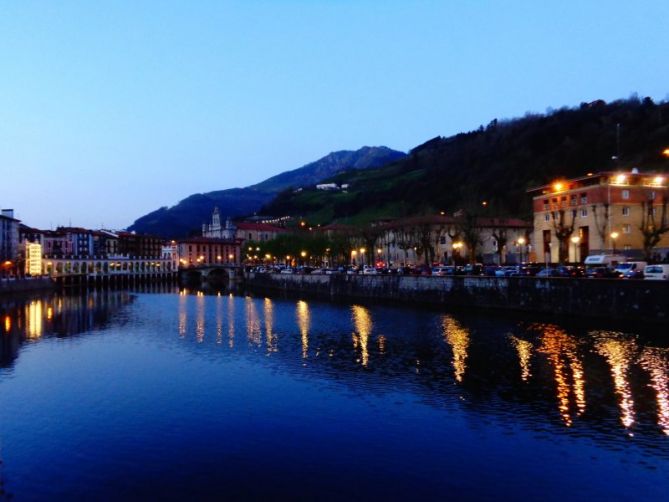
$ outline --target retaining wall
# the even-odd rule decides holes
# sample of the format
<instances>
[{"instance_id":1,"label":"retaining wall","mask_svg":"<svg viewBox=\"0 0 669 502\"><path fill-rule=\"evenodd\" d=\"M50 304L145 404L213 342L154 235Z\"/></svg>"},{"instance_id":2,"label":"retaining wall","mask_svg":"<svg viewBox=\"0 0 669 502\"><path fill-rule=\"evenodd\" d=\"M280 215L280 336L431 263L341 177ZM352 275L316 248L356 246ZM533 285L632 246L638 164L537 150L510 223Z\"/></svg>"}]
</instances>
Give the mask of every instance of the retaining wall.
<instances>
[{"instance_id":1,"label":"retaining wall","mask_svg":"<svg viewBox=\"0 0 669 502\"><path fill-rule=\"evenodd\" d=\"M506 278L467 276L443 277L336 275L302 275L258 274L250 273L246 282L247 287L295 293L333 299L375 299L459 307L470 307L535 312L571 316L616 319L634 321L669 323L669 281L598 279L511 277Z\"/></svg>"}]
</instances>

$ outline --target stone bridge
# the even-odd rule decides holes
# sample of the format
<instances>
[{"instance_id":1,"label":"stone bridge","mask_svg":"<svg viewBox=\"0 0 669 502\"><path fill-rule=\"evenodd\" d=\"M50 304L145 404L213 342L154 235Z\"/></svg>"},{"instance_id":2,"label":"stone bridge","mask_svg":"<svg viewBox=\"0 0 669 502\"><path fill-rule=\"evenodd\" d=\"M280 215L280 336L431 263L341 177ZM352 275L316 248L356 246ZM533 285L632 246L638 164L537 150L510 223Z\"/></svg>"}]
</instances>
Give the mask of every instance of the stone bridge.
<instances>
[{"instance_id":1,"label":"stone bridge","mask_svg":"<svg viewBox=\"0 0 669 502\"><path fill-rule=\"evenodd\" d=\"M206 265L191 267L183 267L179 269L179 277L182 282L201 282L233 284L239 282L243 279L243 267L235 265L225 264L219 265Z\"/></svg>"}]
</instances>

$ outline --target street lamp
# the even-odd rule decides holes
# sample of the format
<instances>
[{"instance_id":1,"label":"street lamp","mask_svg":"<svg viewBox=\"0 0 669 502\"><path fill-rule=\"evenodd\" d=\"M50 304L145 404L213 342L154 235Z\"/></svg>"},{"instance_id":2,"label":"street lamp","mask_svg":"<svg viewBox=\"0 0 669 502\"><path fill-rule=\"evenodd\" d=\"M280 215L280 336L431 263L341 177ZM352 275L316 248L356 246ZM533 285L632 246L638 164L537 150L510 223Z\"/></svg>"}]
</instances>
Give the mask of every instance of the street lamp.
<instances>
[{"instance_id":1,"label":"street lamp","mask_svg":"<svg viewBox=\"0 0 669 502\"><path fill-rule=\"evenodd\" d=\"M662 154L665 158L669 158L669 148L665 148L662 152Z\"/></svg>"},{"instance_id":2,"label":"street lamp","mask_svg":"<svg viewBox=\"0 0 669 502\"><path fill-rule=\"evenodd\" d=\"M581 240L581 236L573 236L572 238L571 236L571 241L574 245L574 261L578 263L580 263L580 256L577 256L577 251L580 251L578 246Z\"/></svg>"},{"instance_id":3,"label":"street lamp","mask_svg":"<svg viewBox=\"0 0 669 502\"><path fill-rule=\"evenodd\" d=\"M523 237L521 237L517 239L517 245L519 246L520 252L520 262L522 265L523 261L523 257L524 247L526 243L526 239Z\"/></svg>"},{"instance_id":4,"label":"street lamp","mask_svg":"<svg viewBox=\"0 0 669 502\"><path fill-rule=\"evenodd\" d=\"M617 253L616 252L616 240L619 236L619 232L615 231L610 234L612 241L613 254Z\"/></svg>"}]
</instances>

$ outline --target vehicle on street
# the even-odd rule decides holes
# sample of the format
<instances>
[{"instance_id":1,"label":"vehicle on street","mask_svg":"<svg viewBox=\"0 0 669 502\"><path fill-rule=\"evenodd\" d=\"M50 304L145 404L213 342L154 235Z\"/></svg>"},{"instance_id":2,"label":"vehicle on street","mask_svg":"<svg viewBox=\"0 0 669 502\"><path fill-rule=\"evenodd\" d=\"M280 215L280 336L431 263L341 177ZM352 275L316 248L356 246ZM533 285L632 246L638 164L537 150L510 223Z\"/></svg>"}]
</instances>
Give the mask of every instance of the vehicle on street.
<instances>
[{"instance_id":1,"label":"vehicle on street","mask_svg":"<svg viewBox=\"0 0 669 502\"><path fill-rule=\"evenodd\" d=\"M669 264L657 264L655 265L649 265L645 267L644 271L644 275L645 279L650 280L669 280Z\"/></svg>"},{"instance_id":2,"label":"vehicle on street","mask_svg":"<svg viewBox=\"0 0 669 502\"><path fill-rule=\"evenodd\" d=\"M377 275L378 273L377 269L375 267L367 265L364 265L363 269L362 271L363 275Z\"/></svg>"},{"instance_id":3,"label":"vehicle on street","mask_svg":"<svg viewBox=\"0 0 669 502\"><path fill-rule=\"evenodd\" d=\"M294 274L294 270L292 268L288 267L281 270L280 274Z\"/></svg>"},{"instance_id":4,"label":"vehicle on street","mask_svg":"<svg viewBox=\"0 0 669 502\"><path fill-rule=\"evenodd\" d=\"M586 277L595 278L619 278L623 275L612 268L604 266L599 266L597 267L592 267L586 268Z\"/></svg>"},{"instance_id":5,"label":"vehicle on street","mask_svg":"<svg viewBox=\"0 0 669 502\"><path fill-rule=\"evenodd\" d=\"M629 261L624 263L619 263L615 268L616 271L622 274L623 277L628 278L638 278L642 279L644 276L644 272L643 272L647 265L647 262L643 261Z\"/></svg>"},{"instance_id":6,"label":"vehicle on street","mask_svg":"<svg viewBox=\"0 0 669 502\"><path fill-rule=\"evenodd\" d=\"M505 267L498 268L495 272L495 276L498 277L509 277L518 275L518 267L514 266L503 266Z\"/></svg>"},{"instance_id":7,"label":"vehicle on street","mask_svg":"<svg viewBox=\"0 0 669 502\"><path fill-rule=\"evenodd\" d=\"M483 272L483 266L480 262L475 264L466 264L463 270L466 275L481 275Z\"/></svg>"}]
</instances>

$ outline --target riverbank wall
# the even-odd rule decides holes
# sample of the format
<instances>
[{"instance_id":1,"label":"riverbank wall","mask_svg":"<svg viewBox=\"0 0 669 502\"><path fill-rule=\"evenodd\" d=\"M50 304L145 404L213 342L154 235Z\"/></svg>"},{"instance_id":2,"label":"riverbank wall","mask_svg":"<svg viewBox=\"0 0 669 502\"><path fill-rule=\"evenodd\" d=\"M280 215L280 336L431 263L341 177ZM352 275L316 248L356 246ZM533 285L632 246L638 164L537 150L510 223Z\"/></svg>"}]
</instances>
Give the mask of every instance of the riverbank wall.
<instances>
[{"instance_id":1,"label":"riverbank wall","mask_svg":"<svg viewBox=\"0 0 669 502\"><path fill-rule=\"evenodd\" d=\"M55 282L49 278L30 278L10 279L0 279L0 296L24 293L55 290L56 286Z\"/></svg>"},{"instance_id":2,"label":"riverbank wall","mask_svg":"<svg viewBox=\"0 0 669 502\"><path fill-rule=\"evenodd\" d=\"M464 308L493 309L532 312L563 316L669 324L669 281L598 279L513 277L489 277L467 276L443 277L336 275L290 275L249 273L246 279L246 287L253 290L275 291L334 300L356 299L365 300L381 300L415 304Z\"/></svg>"}]
</instances>

